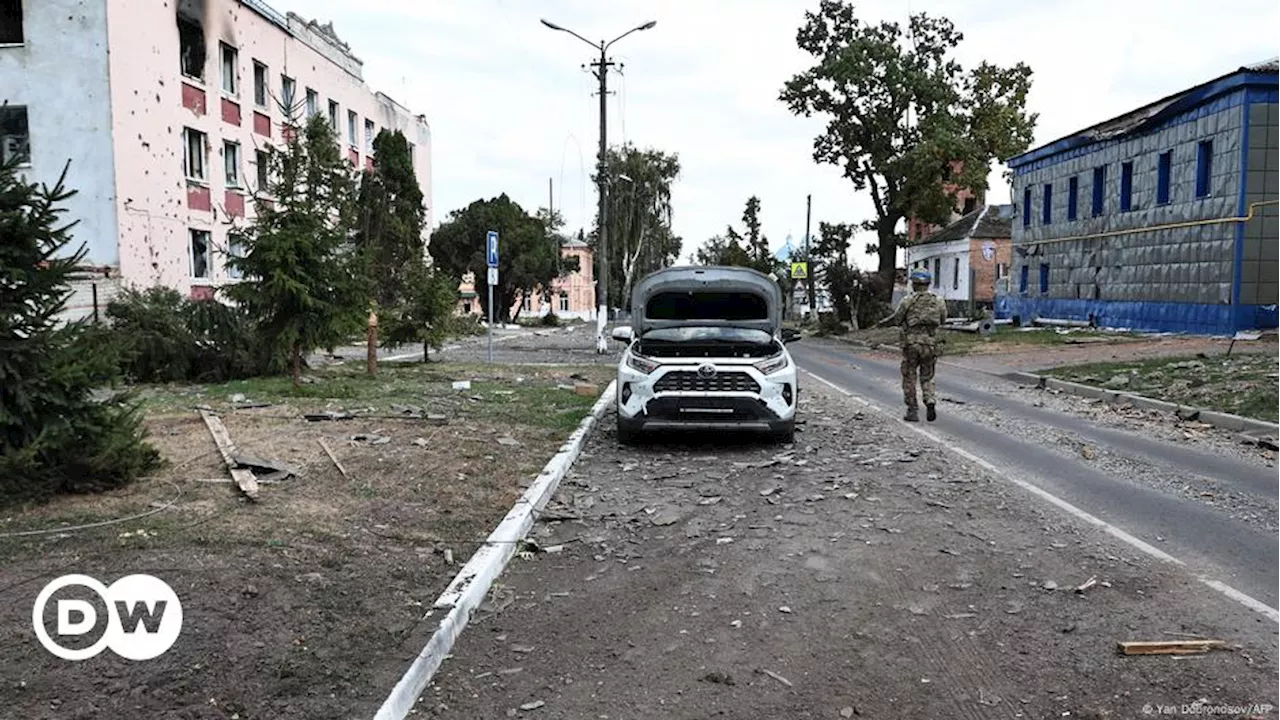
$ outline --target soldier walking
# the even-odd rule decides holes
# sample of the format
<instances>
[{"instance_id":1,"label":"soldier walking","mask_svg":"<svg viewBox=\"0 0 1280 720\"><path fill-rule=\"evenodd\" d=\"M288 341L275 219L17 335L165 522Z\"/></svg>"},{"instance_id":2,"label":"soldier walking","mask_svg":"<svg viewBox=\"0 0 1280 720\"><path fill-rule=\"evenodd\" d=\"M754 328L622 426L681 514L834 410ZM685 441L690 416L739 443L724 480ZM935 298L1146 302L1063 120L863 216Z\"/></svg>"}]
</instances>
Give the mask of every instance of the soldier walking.
<instances>
[{"instance_id":1,"label":"soldier walking","mask_svg":"<svg viewBox=\"0 0 1280 720\"><path fill-rule=\"evenodd\" d=\"M912 292L900 302L893 314L876 324L876 326L901 325L900 343L903 359L900 367L904 399L907 409L904 421L919 422L916 386L918 379L926 408L927 421L936 420L936 392L935 375L937 352L936 330L948 319L945 301L928 291L933 276L926 271L915 271L910 276Z\"/></svg>"}]
</instances>

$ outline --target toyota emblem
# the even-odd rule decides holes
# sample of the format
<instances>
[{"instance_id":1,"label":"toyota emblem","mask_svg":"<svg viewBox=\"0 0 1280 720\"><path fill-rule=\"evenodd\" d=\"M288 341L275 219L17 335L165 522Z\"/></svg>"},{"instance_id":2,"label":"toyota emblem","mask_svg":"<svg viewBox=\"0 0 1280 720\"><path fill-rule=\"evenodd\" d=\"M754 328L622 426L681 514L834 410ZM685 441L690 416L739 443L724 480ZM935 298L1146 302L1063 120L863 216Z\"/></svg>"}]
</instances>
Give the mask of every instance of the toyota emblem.
<instances>
[{"instance_id":1,"label":"toyota emblem","mask_svg":"<svg viewBox=\"0 0 1280 720\"><path fill-rule=\"evenodd\" d=\"M697 368L697 375L701 378L710 378L716 375L717 370L715 366L709 363L701 365Z\"/></svg>"}]
</instances>

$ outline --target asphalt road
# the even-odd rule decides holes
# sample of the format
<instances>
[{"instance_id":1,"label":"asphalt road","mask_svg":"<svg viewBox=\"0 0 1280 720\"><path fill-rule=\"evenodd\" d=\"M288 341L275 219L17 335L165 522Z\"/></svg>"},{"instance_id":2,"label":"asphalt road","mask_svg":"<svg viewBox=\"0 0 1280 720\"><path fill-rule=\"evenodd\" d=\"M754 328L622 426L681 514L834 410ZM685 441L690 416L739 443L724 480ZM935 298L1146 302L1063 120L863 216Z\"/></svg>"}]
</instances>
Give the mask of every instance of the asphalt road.
<instances>
[{"instance_id":1,"label":"asphalt road","mask_svg":"<svg viewBox=\"0 0 1280 720\"><path fill-rule=\"evenodd\" d=\"M1275 517L1277 489L1276 470L1258 463L1152 437L1099 426L1085 419L1039 407L982 388L992 379L951 366L939 366L938 385L939 397L960 400L966 405L992 408L1003 416L1085 440L1125 459L1137 472L1118 472L1073 453L990 427L967 412L951 412L958 404L939 403L939 421L925 424L929 430L1011 475L1025 480L1187 563L1192 571L1224 583L1274 608L1277 604L1280 560L1275 533L1234 519L1228 511L1167 490L1176 483L1159 483L1161 474L1184 477L1189 473L1210 479L1267 506ZM903 410L897 364L887 356L858 352L849 346L809 340L790 346L799 367L894 413Z\"/></svg>"}]
</instances>

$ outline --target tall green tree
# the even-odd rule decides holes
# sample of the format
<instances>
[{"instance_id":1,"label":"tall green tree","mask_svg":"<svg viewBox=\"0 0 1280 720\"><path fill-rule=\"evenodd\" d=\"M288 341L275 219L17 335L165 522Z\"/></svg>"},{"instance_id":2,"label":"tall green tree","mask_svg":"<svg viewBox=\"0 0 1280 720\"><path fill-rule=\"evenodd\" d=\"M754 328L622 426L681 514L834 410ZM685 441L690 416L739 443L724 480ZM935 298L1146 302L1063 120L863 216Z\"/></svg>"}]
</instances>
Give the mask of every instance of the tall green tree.
<instances>
[{"instance_id":1,"label":"tall green tree","mask_svg":"<svg viewBox=\"0 0 1280 720\"><path fill-rule=\"evenodd\" d=\"M890 294L901 237L897 227L906 218L914 217L944 225L956 202L944 188L944 183L985 191L991 160L1010 157L1029 147L1037 116L1026 112L1026 101L1033 71L1022 62L1006 69L984 61L968 72L949 56L963 38L948 19L920 13L910 16L908 39L898 23L866 24L856 16L855 4L841 0L821 0L818 12L807 12L796 37L798 47L814 58L814 66L787 81L779 97L796 116L825 116L828 126L814 141L814 161L839 166L857 190L870 192L876 217L863 222L862 229L877 233L878 272L883 280L883 300ZM952 176L952 161L960 162L961 172Z\"/></svg>"},{"instance_id":2,"label":"tall green tree","mask_svg":"<svg viewBox=\"0 0 1280 720\"><path fill-rule=\"evenodd\" d=\"M672 231L672 187L681 173L678 155L651 148L640 149L630 143L607 150L606 159L607 176L609 180L608 206L609 220L609 285L612 305L629 308L630 292L636 281L650 273L676 263L681 251L682 239ZM598 233L593 230L587 242L598 254Z\"/></svg>"},{"instance_id":3,"label":"tall green tree","mask_svg":"<svg viewBox=\"0 0 1280 720\"><path fill-rule=\"evenodd\" d=\"M698 264L705 265L733 266L746 267L751 265L751 257L733 230L729 227L729 234L714 236L707 241L695 252L695 259Z\"/></svg>"},{"instance_id":4,"label":"tall green tree","mask_svg":"<svg viewBox=\"0 0 1280 720\"><path fill-rule=\"evenodd\" d=\"M65 171L53 187L31 185L18 175L16 157L0 165L0 505L17 500L41 500L57 493L95 491L120 486L160 466L160 455L147 444L136 405L126 395L94 399L95 392L111 387L118 378L118 357L109 333L83 321L63 322L75 270L88 252L83 244L70 253L74 223L63 224L64 202L75 194L64 187Z\"/></svg>"},{"instance_id":5,"label":"tall green tree","mask_svg":"<svg viewBox=\"0 0 1280 720\"><path fill-rule=\"evenodd\" d=\"M372 297L380 310L394 308L405 302L411 290L409 279L426 258L424 230L426 214L424 196L416 177L409 143L402 132L382 129L373 141L375 162L372 170L362 174L357 203L356 241L365 256L371 281Z\"/></svg>"},{"instance_id":6,"label":"tall green tree","mask_svg":"<svg viewBox=\"0 0 1280 720\"><path fill-rule=\"evenodd\" d=\"M747 200L742 219L744 230L745 248L750 258L752 267L766 273L772 273L776 268L777 263L770 248L767 237L763 234L759 217L761 202L757 196L752 196Z\"/></svg>"},{"instance_id":7,"label":"tall green tree","mask_svg":"<svg viewBox=\"0 0 1280 720\"><path fill-rule=\"evenodd\" d=\"M545 218L530 215L504 193L494 199L474 201L465 208L452 211L447 219L433 233L429 249L435 267L455 280L473 272L482 310L487 316L488 310L486 240L487 232L491 230L499 232L499 283L494 290L496 319L509 322L519 315L518 302L548 288L556 278L577 270L577 259L560 258L560 241Z\"/></svg>"},{"instance_id":8,"label":"tall green tree","mask_svg":"<svg viewBox=\"0 0 1280 720\"><path fill-rule=\"evenodd\" d=\"M423 193L414 171L412 151L403 133L383 129L374 140L375 159L373 171L363 173L357 205L356 241L365 259L372 299L379 318L382 345L422 344L426 362L431 347L439 347L448 336L452 317L456 310L458 281L445 272L432 269L428 262L425 235L426 210Z\"/></svg>"},{"instance_id":9,"label":"tall green tree","mask_svg":"<svg viewBox=\"0 0 1280 720\"><path fill-rule=\"evenodd\" d=\"M366 322L370 296L364 257L352 240L356 227L356 178L326 120L320 115L312 117L301 132L290 132L284 150L269 152L271 182L268 194L255 197L256 218L245 234L243 256L230 258L229 264L243 273L243 281L222 290L243 307L262 329L265 340L278 350L289 353L294 386L300 385L302 355L316 348L333 346L359 331Z\"/></svg>"},{"instance_id":10,"label":"tall green tree","mask_svg":"<svg viewBox=\"0 0 1280 720\"><path fill-rule=\"evenodd\" d=\"M759 215L761 203L757 196L751 196L746 202L742 218L744 232L740 232L731 225L727 225L725 233L709 239L694 255L698 264L748 267L776 277L782 265L773 255L767 238L763 233Z\"/></svg>"}]
</instances>

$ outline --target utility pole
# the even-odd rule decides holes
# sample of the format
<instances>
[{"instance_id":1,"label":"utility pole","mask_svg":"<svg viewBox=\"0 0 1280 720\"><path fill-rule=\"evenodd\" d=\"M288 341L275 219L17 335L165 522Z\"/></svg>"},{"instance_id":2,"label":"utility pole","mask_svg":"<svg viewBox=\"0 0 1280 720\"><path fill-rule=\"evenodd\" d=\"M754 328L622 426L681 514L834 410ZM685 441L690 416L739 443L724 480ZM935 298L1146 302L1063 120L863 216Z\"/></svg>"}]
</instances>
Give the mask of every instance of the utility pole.
<instances>
[{"instance_id":1,"label":"utility pole","mask_svg":"<svg viewBox=\"0 0 1280 720\"><path fill-rule=\"evenodd\" d=\"M811 319L816 319L816 270L810 247L811 196L809 193L806 197L805 253L806 262L809 309Z\"/></svg>"},{"instance_id":2,"label":"utility pole","mask_svg":"<svg viewBox=\"0 0 1280 720\"><path fill-rule=\"evenodd\" d=\"M598 223L599 241L597 247L598 260L597 291L597 353L604 354L608 347L604 332L608 319L608 242L607 191L609 179L607 173L607 78L609 68L615 65L608 57L608 50L611 45L632 33L653 28L657 21L651 21L636 27L609 41L594 42L573 31L542 19L540 23L553 30L565 32L576 37L599 51L599 58L590 63L598 82L600 125L597 184L598 194Z\"/></svg>"}]
</instances>

